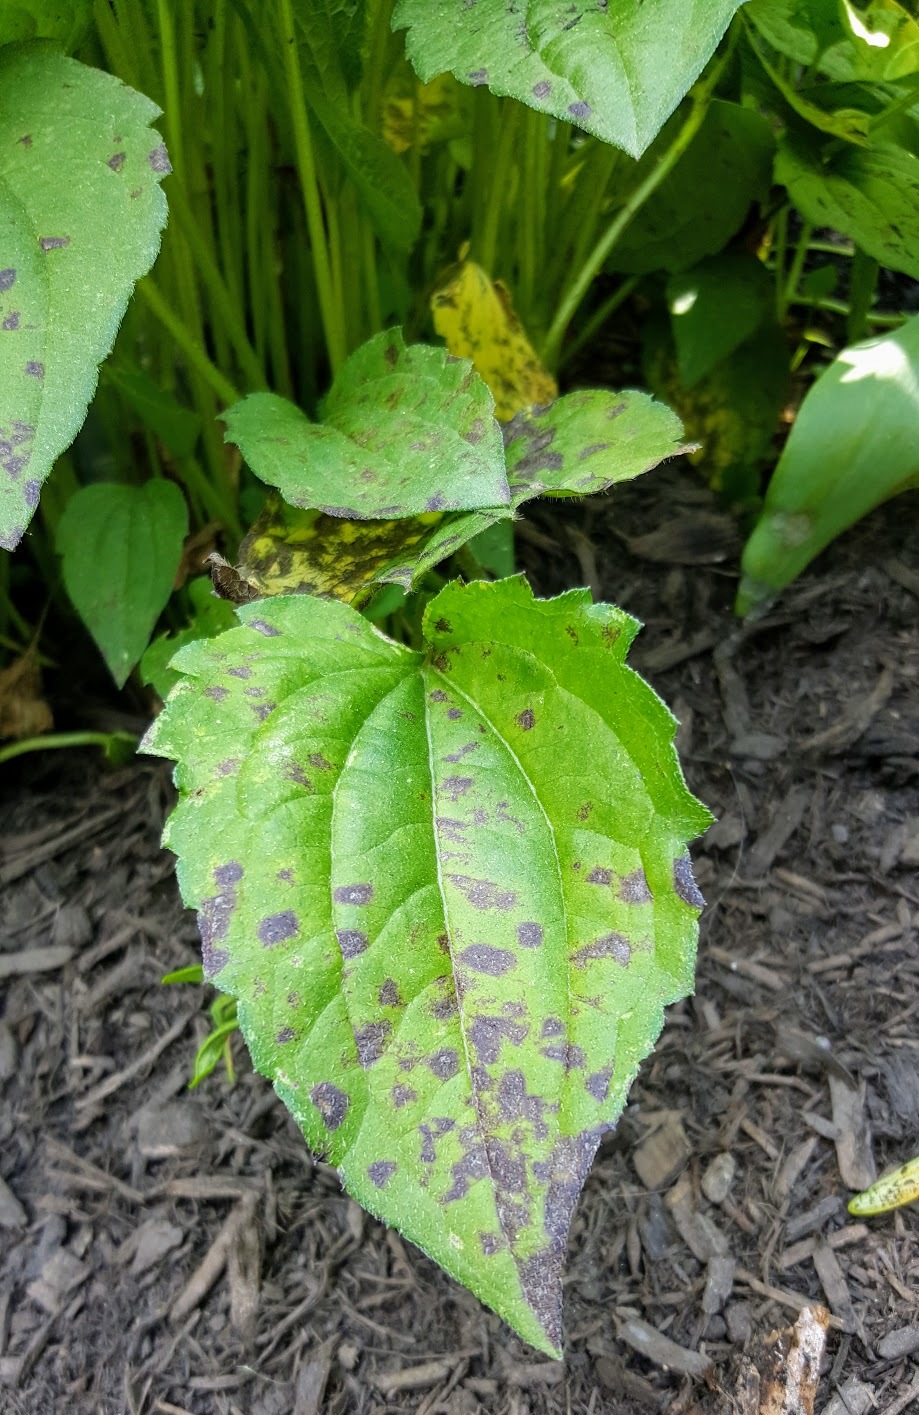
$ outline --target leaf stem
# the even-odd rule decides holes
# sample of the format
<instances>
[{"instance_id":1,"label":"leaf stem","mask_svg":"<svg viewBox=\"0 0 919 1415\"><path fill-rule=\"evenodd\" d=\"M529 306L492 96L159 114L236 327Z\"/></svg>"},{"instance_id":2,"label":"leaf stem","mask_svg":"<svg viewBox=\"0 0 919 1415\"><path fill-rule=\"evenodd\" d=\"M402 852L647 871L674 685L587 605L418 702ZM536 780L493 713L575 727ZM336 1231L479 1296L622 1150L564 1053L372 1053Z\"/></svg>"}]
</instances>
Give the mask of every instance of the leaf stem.
<instances>
[{"instance_id":1,"label":"leaf stem","mask_svg":"<svg viewBox=\"0 0 919 1415\"><path fill-rule=\"evenodd\" d=\"M240 394L231 382L214 365L200 343L168 303L150 278L138 283L137 293L171 336L185 356L189 364L211 388L220 400L227 406L239 400Z\"/></svg>"},{"instance_id":2,"label":"leaf stem","mask_svg":"<svg viewBox=\"0 0 919 1415\"><path fill-rule=\"evenodd\" d=\"M108 752L113 748L130 746L133 752L139 739L132 733L118 731L113 732L76 731L22 739L0 748L0 764L31 752L47 749L66 749L84 746L100 746Z\"/></svg>"}]
</instances>

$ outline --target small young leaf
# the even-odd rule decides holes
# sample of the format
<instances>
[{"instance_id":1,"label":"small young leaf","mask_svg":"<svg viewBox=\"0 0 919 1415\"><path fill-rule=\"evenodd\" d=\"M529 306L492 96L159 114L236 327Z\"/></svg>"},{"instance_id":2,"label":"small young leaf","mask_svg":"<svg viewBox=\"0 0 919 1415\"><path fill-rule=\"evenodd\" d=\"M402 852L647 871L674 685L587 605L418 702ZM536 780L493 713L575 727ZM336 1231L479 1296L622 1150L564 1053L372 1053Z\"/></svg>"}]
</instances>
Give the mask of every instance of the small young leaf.
<instances>
[{"instance_id":1,"label":"small young leaf","mask_svg":"<svg viewBox=\"0 0 919 1415\"><path fill-rule=\"evenodd\" d=\"M211 637L231 627L235 618L232 606L213 593L210 579L205 575L191 581L187 587L193 613L189 625L175 633L161 634L146 649L140 661L139 672L142 682L152 687L163 700L179 680L179 675L170 668L171 659L181 647L200 638Z\"/></svg>"},{"instance_id":2,"label":"small young leaf","mask_svg":"<svg viewBox=\"0 0 919 1415\"><path fill-rule=\"evenodd\" d=\"M845 349L812 387L803 402L768 488L764 508L744 551L737 611L746 614L772 600L830 541L878 504L908 488L919 486L919 445L915 434L919 419L919 316L915 316L898 330Z\"/></svg>"},{"instance_id":3,"label":"small young leaf","mask_svg":"<svg viewBox=\"0 0 919 1415\"><path fill-rule=\"evenodd\" d=\"M831 228L852 238L861 249L881 263L919 279L919 158L900 148L885 147L874 150L832 143L825 146L804 132L786 133L780 142L775 171L776 181L785 184L796 207L812 225Z\"/></svg>"},{"instance_id":4,"label":"small young leaf","mask_svg":"<svg viewBox=\"0 0 919 1415\"><path fill-rule=\"evenodd\" d=\"M108 354L135 282L147 271L155 258L167 210L159 181L171 169L158 134L148 126L160 110L112 77L81 65L40 44L10 46L0 50L0 236L4 252L0 265L0 547L15 549L37 504L40 487L56 457L69 445L82 423L96 383L98 363Z\"/></svg>"},{"instance_id":5,"label":"small young leaf","mask_svg":"<svg viewBox=\"0 0 919 1415\"><path fill-rule=\"evenodd\" d=\"M610 267L619 272L643 274L662 269L679 272L720 251L742 226L754 202L766 200L770 188L775 143L769 123L757 111L717 99L711 103L700 130L682 158L641 209L611 253ZM681 119L677 114L636 169L632 181L638 181L654 167Z\"/></svg>"},{"instance_id":6,"label":"small young leaf","mask_svg":"<svg viewBox=\"0 0 919 1415\"><path fill-rule=\"evenodd\" d=\"M425 83L446 70L466 84L487 86L496 94L509 95L538 110L573 123L637 157L644 151L710 59L742 0L643 0L640 7L587 0L525 0L522 5L508 5L507 0L450 0L433 6L430 0L397 0L392 27L407 29L406 54Z\"/></svg>"},{"instance_id":7,"label":"small young leaf","mask_svg":"<svg viewBox=\"0 0 919 1415\"><path fill-rule=\"evenodd\" d=\"M69 500L57 528L57 548L62 557L63 578L68 595L101 651L119 688L142 655L158 616L169 598L188 528L187 508L182 494L173 483L158 478L138 487L103 482L82 488Z\"/></svg>"},{"instance_id":8,"label":"small young leaf","mask_svg":"<svg viewBox=\"0 0 919 1415\"><path fill-rule=\"evenodd\" d=\"M53 40L68 51L77 45L91 22L92 0L3 0L0 4L0 45L37 39Z\"/></svg>"},{"instance_id":9,"label":"small young leaf","mask_svg":"<svg viewBox=\"0 0 919 1415\"><path fill-rule=\"evenodd\" d=\"M684 387L690 388L743 343L762 323L773 303L773 282L762 262L747 252L727 251L682 273L672 275L667 284L667 297L678 358L679 374Z\"/></svg>"},{"instance_id":10,"label":"small young leaf","mask_svg":"<svg viewBox=\"0 0 919 1415\"><path fill-rule=\"evenodd\" d=\"M324 423L312 423L298 407L275 394L259 393L245 398L226 412L227 440L237 444L256 476L277 487L290 505L321 510L329 516L387 521L434 511L508 505L509 499L499 429L490 392L466 360L451 360L443 350L421 345L406 347L398 330L388 330L359 348L343 365L324 404Z\"/></svg>"},{"instance_id":11,"label":"small young leaf","mask_svg":"<svg viewBox=\"0 0 919 1415\"><path fill-rule=\"evenodd\" d=\"M541 364L513 308L508 291L500 282L492 282L487 273L474 262L464 260L457 274L431 297L434 326L453 356L470 359L477 372L489 387L495 400L495 417L505 422L522 410L551 403L558 395L557 383Z\"/></svg>"},{"instance_id":12,"label":"small young leaf","mask_svg":"<svg viewBox=\"0 0 919 1415\"><path fill-rule=\"evenodd\" d=\"M674 719L624 661L636 621L579 590L542 602L517 578L496 583L452 583L427 606L424 654L389 641L348 606L303 595L268 600L239 609L240 628L182 650L175 665L186 675L145 739L144 750L176 759L181 800L167 829L185 901L199 911L205 975L238 999L240 1023L257 1068L270 1076L312 1145L338 1167L350 1194L417 1243L543 1351L559 1355L561 1271L572 1210L600 1139L620 1114L637 1065L660 1031L664 1006L690 989L699 906L685 845L711 820L683 783L673 746Z\"/></svg>"}]
</instances>

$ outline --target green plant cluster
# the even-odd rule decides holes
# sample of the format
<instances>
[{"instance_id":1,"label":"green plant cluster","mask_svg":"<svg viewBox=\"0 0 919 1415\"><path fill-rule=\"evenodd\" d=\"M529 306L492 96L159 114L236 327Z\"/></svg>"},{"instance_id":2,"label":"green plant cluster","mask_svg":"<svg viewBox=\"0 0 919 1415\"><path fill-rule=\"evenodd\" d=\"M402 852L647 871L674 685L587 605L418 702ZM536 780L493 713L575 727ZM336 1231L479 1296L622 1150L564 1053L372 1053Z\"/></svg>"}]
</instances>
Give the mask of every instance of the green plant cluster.
<instances>
[{"instance_id":1,"label":"green plant cluster","mask_svg":"<svg viewBox=\"0 0 919 1415\"><path fill-rule=\"evenodd\" d=\"M46 657L75 610L121 688L135 669L166 703L144 747L175 760L181 800L167 830L185 900L200 913L204 977L221 988L194 1080L226 1061L236 1023L313 1147L332 1158L351 1194L418 1242L540 1348L559 1354L561 1267L572 1209L601 1136L614 1124L668 1004L690 989L700 899L685 849L710 819L680 776L670 714L624 662L636 623L580 590L541 602L513 572L513 523L527 501L598 493L683 452L748 525L737 611L761 610L840 531L882 500L919 482L915 436L919 326L881 274L919 275L919 21L899 0L644 0L639 10L594 0L204 0L0 0L0 546L0 620L0 649ZM612 344L629 388L533 397ZM453 307L470 260L501 328ZM432 307L463 330L462 357L433 343Z\"/></svg>"}]
</instances>

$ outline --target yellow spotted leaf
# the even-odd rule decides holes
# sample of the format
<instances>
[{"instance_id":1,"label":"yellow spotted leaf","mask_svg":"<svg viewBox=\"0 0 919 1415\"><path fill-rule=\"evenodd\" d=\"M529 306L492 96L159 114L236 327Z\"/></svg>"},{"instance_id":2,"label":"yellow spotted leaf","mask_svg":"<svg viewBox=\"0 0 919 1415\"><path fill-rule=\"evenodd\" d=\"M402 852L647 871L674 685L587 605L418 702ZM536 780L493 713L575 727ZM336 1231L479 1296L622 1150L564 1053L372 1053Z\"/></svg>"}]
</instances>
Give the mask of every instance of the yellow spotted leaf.
<instances>
[{"instance_id":1,"label":"yellow spotted leaf","mask_svg":"<svg viewBox=\"0 0 919 1415\"><path fill-rule=\"evenodd\" d=\"M884 1176L849 1202L848 1211L855 1216L869 1216L881 1214L919 1200L919 1155L892 1172Z\"/></svg>"},{"instance_id":2,"label":"yellow spotted leaf","mask_svg":"<svg viewBox=\"0 0 919 1415\"><path fill-rule=\"evenodd\" d=\"M435 327L453 356L471 359L475 369L488 386L495 400L495 416L501 421L508 421L521 411L550 403L559 395L556 381L543 367L514 310L507 289L498 281L493 282L482 268L473 262L465 260L453 278L432 296L431 304Z\"/></svg>"}]
</instances>

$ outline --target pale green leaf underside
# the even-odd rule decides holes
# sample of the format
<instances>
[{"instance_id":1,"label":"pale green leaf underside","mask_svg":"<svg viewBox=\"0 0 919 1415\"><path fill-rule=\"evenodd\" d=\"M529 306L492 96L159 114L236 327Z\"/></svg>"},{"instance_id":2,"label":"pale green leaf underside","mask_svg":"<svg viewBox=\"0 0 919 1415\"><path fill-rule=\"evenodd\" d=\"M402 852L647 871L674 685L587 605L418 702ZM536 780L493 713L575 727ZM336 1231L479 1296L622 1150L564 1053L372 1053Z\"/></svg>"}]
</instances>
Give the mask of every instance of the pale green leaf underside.
<instances>
[{"instance_id":1,"label":"pale green leaf underside","mask_svg":"<svg viewBox=\"0 0 919 1415\"><path fill-rule=\"evenodd\" d=\"M158 134L148 126L160 110L114 78L80 64L39 43L0 49L0 546L12 550L18 543L37 503L41 485L57 456L69 445L81 425L96 383L98 364L109 351L135 282L149 269L156 255L167 207L159 183L170 167Z\"/></svg>"},{"instance_id":2,"label":"pale green leaf underside","mask_svg":"<svg viewBox=\"0 0 919 1415\"><path fill-rule=\"evenodd\" d=\"M372 1212L400 1229L539 1348L557 1354L560 1342L560 1276L571 1213L602 1133L615 1122L638 1066L659 1032L664 1006L691 988L698 906L685 846L711 819L683 783L672 744L674 719L623 661L637 623L581 590L541 602L517 579L449 585L428 607L424 655L394 644L344 604L294 596L265 600L238 610L242 626L182 650L173 665L185 675L145 740L144 750L176 759L181 800L166 830L186 902L199 911L206 975L239 999L240 1021L257 1067L271 1078L313 1147L339 1167L346 1188Z\"/></svg>"},{"instance_id":3,"label":"pale green leaf underside","mask_svg":"<svg viewBox=\"0 0 919 1415\"><path fill-rule=\"evenodd\" d=\"M339 372L324 405L322 422L314 423L294 404L270 392L250 395L224 413L227 440L238 446L255 474L278 489L289 504L351 519L397 519L427 512L507 505L509 500L500 431L495 421L493 396L467 360L452 359L444 350L424 345L405 346L400 331L393 329L376 336L351 355Z\"/></svg>"},{"instance_id":4,"label":"pale green leaf underside","mask_svg":"<svg viewBox=\"0 0 919 1415\"><path fill-rule=\"evenodd\" d=\"M100 649L119 688L147 646L155 622L170 596L189 524L185 500L177 486L163 479L152 479L140 487L101 482L80 489L68 502L57 529L57 549L62 557L63 577L67 593Z\"/></svg>"},{"instance_id":5,"label":"pale green leaf underside","mask_svg":"<svg viewBox=\"0 0 919 1415\"><path fill-rule=\"evenodd\" d=\"M595 0L473 0L397 0L392 27L408 29L405 52L424 82L447 70L469 85L487 84L494 93L519 99L534 108L570 122L637 157L644 151L708 62L742 0L642 0L642 4Z\"/></svg>"}]
</instances>

